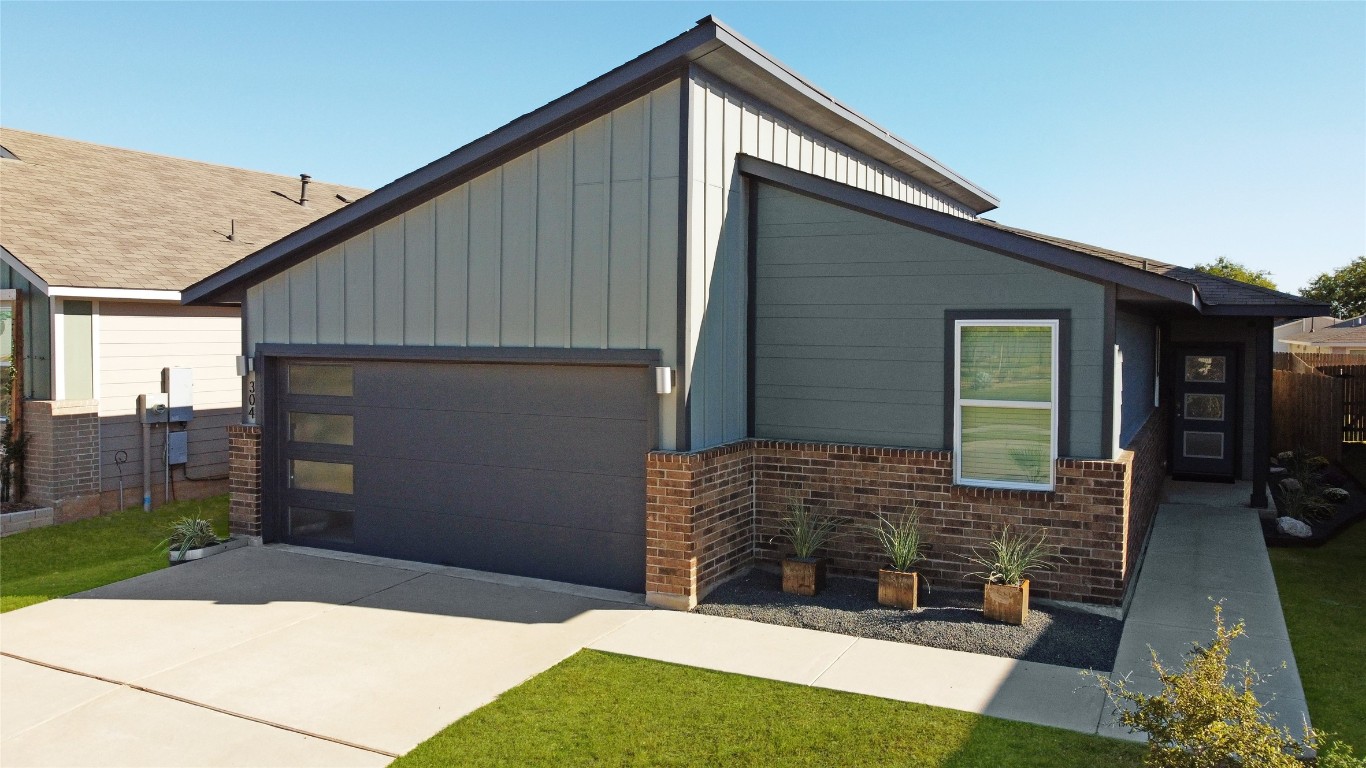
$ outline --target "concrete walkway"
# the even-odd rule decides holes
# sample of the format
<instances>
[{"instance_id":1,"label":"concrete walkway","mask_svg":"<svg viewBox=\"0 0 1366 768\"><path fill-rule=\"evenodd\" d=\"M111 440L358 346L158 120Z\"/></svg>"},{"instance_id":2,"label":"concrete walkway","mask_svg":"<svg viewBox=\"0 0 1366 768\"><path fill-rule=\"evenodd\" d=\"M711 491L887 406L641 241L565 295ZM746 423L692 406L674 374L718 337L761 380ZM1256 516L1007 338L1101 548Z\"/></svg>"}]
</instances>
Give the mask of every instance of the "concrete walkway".
<instances>
[{"instance_id":1,"label":"concrete walkway","mask_svg":"<svg viewBox=\"0 0 1366 768\"><path fill-rule=\"evenodd\" d=\"M1233 642L1230 664L1249 662L1265 679L1255 690L1280 722L1298 735L1308 720L1307 707L1256 510L1244 506L1251 490L1245 482L1234 485L1171 483L1155 524L1126 623L1114 669L1116 674L1128 674L1138 689L1152 693L1161 687L1151 667L1150 646L1168 667L1178 666L1194 642L1207 643L1213 638L1213 605L1222 599L1224 622L1230 626L1243 619L1248 635ZM1119 735L1118 729L1101 727L1106 735Z\"/></svg>"},{"instance_id":2,"label":"concrete walkway","mask_svg":"<svg viewBox=\"0 0 1366 768\"><path fill-rule=\"evenodd\" d=\"M407 751L448 724L584 647L740 674L936 706L1121 738L1142 739L1108 725L1109 707L1101 692L1076 669L710 616L644 609L638 596L427 565L279 547L240 550L0 616L0 762L7 766L70 765L378 766ZM1272 675L1261 693L1273 693L1281 722L1297 725L1305 715L1304 700L1256 514L1203 487L1195 497L1173 486L1173 499L1159 513L1114 670L1148 690L1156 689L1146 650L1151 644L1169 664L1212 635L1210 598L1224 599L1228 621L1246 618L1250 636L1234 644L1235 656Z\"/></svg>"}]
</instances>

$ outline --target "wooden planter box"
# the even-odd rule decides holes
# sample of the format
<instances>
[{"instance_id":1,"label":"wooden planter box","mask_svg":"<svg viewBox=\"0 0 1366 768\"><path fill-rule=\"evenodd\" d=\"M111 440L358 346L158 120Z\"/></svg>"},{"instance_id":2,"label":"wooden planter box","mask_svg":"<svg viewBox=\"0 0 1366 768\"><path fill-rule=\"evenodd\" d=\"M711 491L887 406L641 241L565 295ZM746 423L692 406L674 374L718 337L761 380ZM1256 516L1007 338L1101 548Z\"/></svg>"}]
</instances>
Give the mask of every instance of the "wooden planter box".
<instances>
[{"instance_id":1,"label":"wooden planter box","mask_svg":"<svg viewBox=\"0 0 1366 768\"><path fill-rule=\"evenodd\" d=\"M1029 589L1029 580L1025 579L1019 586L995 584L989 583L985 585L984 596L984 614L986 618L1020 626L1028 615Z\"/></svg>"},{"instance_id":2,"label":"wooden planter box","mask_svg":"<svg viewBox=\"0 0 1366 768\"><path fill-rule=\"evenodd\" d=\"M827 561L823 558L800 558L790 557L782 561L782 590L787 593L806 596L813 596L823 589L825 585Z\"/></svg>"},{"instance_id":3,"label":"wooden planter box","mask_svg":"<svg viewBox=\"0 0 1366 768\"><path fill-rule=\"evenodd\" d=\"M878 602L882 605L904 609L913 610L918 609L918 572L902 572L889 569L880 569L878 581Z\"/></svg>"}]
</instances>

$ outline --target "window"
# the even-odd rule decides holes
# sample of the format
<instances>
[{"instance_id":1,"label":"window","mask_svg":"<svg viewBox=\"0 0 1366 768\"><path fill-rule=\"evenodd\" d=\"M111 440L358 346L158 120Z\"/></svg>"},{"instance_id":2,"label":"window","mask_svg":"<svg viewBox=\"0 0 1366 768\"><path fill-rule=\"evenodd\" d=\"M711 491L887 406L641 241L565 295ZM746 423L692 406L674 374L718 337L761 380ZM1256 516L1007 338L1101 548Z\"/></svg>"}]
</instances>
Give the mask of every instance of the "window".
<instances>
[{"instance_id":1,"label":"window","mask_svg":"<svg viewBox=\"0 0 1366 768\"><path fill-rule=\"evenodd\" d=\"M1053 489L1057 442L1059 320L956 320L956 340L954 422L955 482L966 485L1041 490Z\"/></svg>"}]
</instances>

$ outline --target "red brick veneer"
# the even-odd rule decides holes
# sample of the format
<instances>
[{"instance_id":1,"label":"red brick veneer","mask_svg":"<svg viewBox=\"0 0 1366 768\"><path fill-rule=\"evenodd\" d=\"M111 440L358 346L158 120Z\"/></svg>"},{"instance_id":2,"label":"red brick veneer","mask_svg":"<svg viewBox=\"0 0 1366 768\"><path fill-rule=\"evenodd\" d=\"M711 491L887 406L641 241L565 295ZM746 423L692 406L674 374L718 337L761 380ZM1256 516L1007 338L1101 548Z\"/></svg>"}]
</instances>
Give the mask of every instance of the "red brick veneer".
<instances>
[{"instance_id":1,"label":"red brick veneer","mask_svg":"<svg viewBox=\"0 0 1366 768\"><path fill-rule=\"evenodd\" d=\"M258 425L228 425L229 457L229 509L230 531L233 535L261 536L262 483L261 478L261 429Z\"/></svg>"},{"instance_id":2,"label":"red brick veneer","mask_svg":"<svg viewBox=\"0 0 1366 768\"><path fill-rule=\"evenodd\" d=\"M794 495L848 520L839 539L826 549L834 573L873 576L883 560L868 527L878 514L918 508L929 547L920 569L933 586L976 586L980 581L968 575L976 570L963 556L983 545L1004 525L1047 528L1066 560L1056 571L1036 573L1030 592L1042 597L1116 606L1122 602L1130 572L1157 505L1164 469L1163 418L1155 413L1121 458L1114 461L1059 459L1056 489L1050 492L985 489L953 485L950 451L761 440L746 440L694 453L652 452L647 461L647 590L652 604L689 608L716 584L754 562L777 562L785 552L777 527Z\"/></svg>"}]
</instances>

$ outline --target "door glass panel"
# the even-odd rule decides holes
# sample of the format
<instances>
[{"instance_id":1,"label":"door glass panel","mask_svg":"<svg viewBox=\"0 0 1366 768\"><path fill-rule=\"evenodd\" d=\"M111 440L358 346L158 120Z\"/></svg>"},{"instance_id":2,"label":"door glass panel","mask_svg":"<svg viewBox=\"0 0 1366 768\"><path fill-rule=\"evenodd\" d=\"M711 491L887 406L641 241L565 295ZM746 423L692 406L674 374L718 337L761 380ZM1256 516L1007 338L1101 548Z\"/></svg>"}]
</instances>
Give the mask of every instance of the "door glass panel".
<instances>
[{"instance_id":1,"label":"door glass panel","mask_svg":"<svg viewBox=\"0 0 1366 768\"><path fill-rule=\"evenodd\" d=\"M1185 431L1183 435L1184 439L1184 456L1194 458L1222 459L1224 455L1224 435L1220 432Z\"/></svg>"},{"instance_id":2,"label":"door glass panel","mask_svg":"<svg viewBox=\"0 0 1366 768\"><path fill-rule=\"evenodd\" d=\"M1052 328L1036 326L965 326L961 327L960 364L960 391L962 399L1019 401L1048 403L1052 400Z\"/></svg>"},{"instance_id":3,"label":"door glass panel","mask_svg":"<svg viewBox=\"0 0 1366 768\"><path fill-rule=\"evenodd\" d=\"M1047 409L1019 408L1001 408L966 406L962 408L961 463L960 475L964 479L1043 484L1051 481L1051 411Z\"/></svg>"},{"instance_id":4,"label":"door glass panel","mask_svg":"<svg viewBox=\"0 0 1366 768\"><path fill-rule=\"evenodd\" d=\"M354 543L353 529L354 515L351 511L326 510L298 507L290 507L288 511L290 536L340 543Z\"/></svg>"},{"instance_id":5,"label":"door glass panel","mask_svg":"<svg viewBox=\"0 0 1366 768\"><path fill-rule=\"evenodd\" d=\"M1220 421L1224 420L1224 411L1225 399L1223 394L1201 394L1187 393L1185 397L1185 409L1184 418L1191 420L1207 420Z\"/></svg>"},{"instance_id":6,"label":"door glass panel","mask_svg":"<svg viewBox=\"0 0 1366 768\"><path fill-rule=\"evenodd\" d=\"M1226 356L1193 356L1185 356L1185 382L1222 383L1226 381Z\"/></svg>"},{"instance_id":7,"label":"door glass panel","mask_svg":"<svg viewBox=\"0 0 1366 768\"><path fill-rule=\"evenodd\" d=\"M288 414L289 424L289 440L294 442L315 443L348 446L353 445L354 435L352 415L291 412Z\"/></svg>"},{"instance_id":8,"label":"door glass panel","mask_svg":"<svg viewBox=\"0 0 1366 768\"><path fill-rule=\"evenodd\" d=\"M290 464L290 488L344 494L351 494L353 490L353 469L352 464L291 459Z\"/></svg>"},{"instance_id":9,"label":"door glass panel","mask_svg":"<svg viewBox=\"0 0 1366 768\"><path fill-rule=\"evenodd\" d=\"M288 369L288 389L290 394L299 395L314 395L348 397L353 395L353 366L341 364L289 364Z\"/></svg>"}]
</instances>

